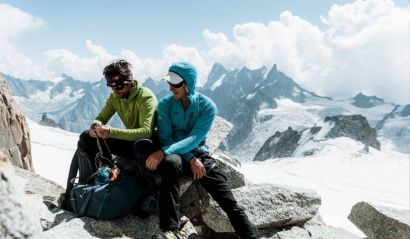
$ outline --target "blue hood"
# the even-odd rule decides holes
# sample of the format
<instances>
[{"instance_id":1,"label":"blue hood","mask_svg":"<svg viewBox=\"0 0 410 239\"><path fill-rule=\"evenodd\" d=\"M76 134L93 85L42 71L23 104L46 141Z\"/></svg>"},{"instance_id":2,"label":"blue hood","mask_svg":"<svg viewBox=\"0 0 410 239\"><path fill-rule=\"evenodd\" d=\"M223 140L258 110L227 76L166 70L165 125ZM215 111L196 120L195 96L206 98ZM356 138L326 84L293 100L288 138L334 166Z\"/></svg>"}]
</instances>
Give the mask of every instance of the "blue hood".
<instances>
[{"instance_id":1,"label":"blue hood","mask_svg":"<svg viewBox=\"0 0 410 239\"><path fill-rule=\"evenodd\" d=\"M173 63L169 68L169 71L173 72L177 74L182 77L185 81L189 92L190 97L191 96L195 94L195 88L197 77L197 72L194 66L186 62L175 62L177 63Z\"/></svg>"}]
</instances>

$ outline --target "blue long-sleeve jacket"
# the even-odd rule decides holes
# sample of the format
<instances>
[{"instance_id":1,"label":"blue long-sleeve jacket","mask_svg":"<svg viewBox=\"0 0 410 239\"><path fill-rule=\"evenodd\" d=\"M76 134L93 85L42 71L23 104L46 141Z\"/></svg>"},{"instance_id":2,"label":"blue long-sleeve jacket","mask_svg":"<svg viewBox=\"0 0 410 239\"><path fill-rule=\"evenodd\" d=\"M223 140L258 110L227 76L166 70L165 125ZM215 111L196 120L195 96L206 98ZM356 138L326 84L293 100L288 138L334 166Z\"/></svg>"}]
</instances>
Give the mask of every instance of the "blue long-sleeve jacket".
<instances>
[{"instance_id":1,"label":"blue long-sleeve jacket","mask_svg":"<svg viewBox=\"0 0 410 239\"><path fill-rule=\"evenodd\" d=\"M158 131L160 140L163 147L162 149L165 155L176 154L180 154L184 160L188 160L192 159L194 155L190 152L201 144L206 138L207 134L211 127L217 112L216 106L212 100L198 92L195 91L195 85L196 77L195 77L185 79L189 93L190 105L185 112L183 108L180 100L175 100L172 95L168 95L159 102L157 114L158 120Z\"/></svg>"}]
</instances>

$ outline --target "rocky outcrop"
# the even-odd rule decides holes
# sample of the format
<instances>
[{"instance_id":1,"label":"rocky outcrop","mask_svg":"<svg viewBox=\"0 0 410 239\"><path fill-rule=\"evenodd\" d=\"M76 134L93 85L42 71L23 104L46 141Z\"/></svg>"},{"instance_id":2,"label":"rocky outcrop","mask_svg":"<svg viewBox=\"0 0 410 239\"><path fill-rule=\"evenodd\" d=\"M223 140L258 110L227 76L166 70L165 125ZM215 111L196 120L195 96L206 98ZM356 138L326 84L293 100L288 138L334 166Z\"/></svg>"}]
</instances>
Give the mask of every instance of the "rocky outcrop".
<instances>
[{"instance_id":1,"label":"rocky outcrop","mask_svg":"<svg viewBox=\"0 0 410 239\"><path fill-rule=\"evenodd\" d=\"M267 184L251 185L232 190L235 197L239 204L245 209L250 221L261 231L267 230L278 229L294 225L302 225L314 217L318 210L321 203L320 197L313 191L304 189L278 186ZM202 217L205 223L212 229L217 232L232 232L234 231L226 215L215 201L212 199L204 204Z\"/></svg>"},{"instance_id":2,"label":"rocky outcrop","mask_svg":"<svg viewBox=\"0 0 410 239\"><path fill-rule=\"evenodd\" d=\"M298 131L293 129L290 127L285 131L281 132L277 132L266 141L255 156L253 161L261 161L272 158L281 158L294 156L300 146L309 142L310 141L314 142L321 141L332 138L344 137L348 137L361 142L364 144L364 152L368 151L369 146L374 148L380 150L380 143L377 139L377 129L371 128L366 118L360 115L338 115L325 118L322 126L315 126ZM298 153L301 155L307 156L311 155L318 151L318 149L315 148Z\"/></svg>"},{"instance_id":3,"label":"rocky outcrop","mask_svg":"<svg viewBox=\"0 0 410 239\"><path fill-rule=\"evenodd\" d=\"M262 161L271 158L275 158L290 157L299 145L298 142L301 137L302 133L289 127L286 131L281 132L277 132L267 140L255 156L253 161Z\"/></svg>"},{"instance_id":4,"label":"rocky outcrop","mask_svg":"<svg viewBox=\"0 0 410 239\"><path fill-rule=\"evenodd\" d=\"M25 117L20 110L17 104L14 100L6 82L3 78L0 77L0 147L9 157L12 164L18 167L33 171L31 149L30 132Z\"/></svg>"},{"instance_id":5,"label":"rocky outcrop","mask_svg":"<svg viewBox=\"0 0 410 239\"><path fill-rule=\"evenodd\" d=\"M230 122L221 117L217 116L215 118L211 129L207 136L208 140L206 141L210 154L214 153L215 151L220 145L230 132L233 126Z\"/></svg>"},{"instance_id":6,"label":"rocky outcrop","mask_svg":"<svg viewBox=\"0 0 410 239\"><path fill-rule=\"evenodd\" d=\"M410 116L410 104L408 104L404 106L402 111L400 111L400 116L405 117Z\"/></svg>"},{"instance_id":7,"label":"rocky outcrop","mask_svg":"<svg viewBox=\"0 0 410 239\"><path fill-rule=\"evenodd\" d=\"M348 218L351 221L370 239L406 239L410 238L410 210L400 210L392 208L380 206L372 204L365 202L359 202L353 206Z\"/></svg>"},{"instance_id":8,"label":"rocky outcrop","mask_svg":"<svg viewBox=\"0 0 410 239\"><path fill-rule=\"evenodd\" d=\"M4 163L0 167L0 238L27 238L39 233L42 231L40 221L36 215L31 203L28 198L24 194L24 190L20 183L15 179L15 175L13 173L13 167ZM1 153L0 157L2 162L8 162L6 154Z\"/></svg>"},{"instance_id":9,"label":"rocky outcrop","mask_svg":"<svg viewBox=\"0 0 410 239\"><path fill-rule=\"evenodd\" d=\"M327 138L348 137L362 142L366 145L380 150L380 143L377 139L377 133L375 129L371 128L365 116L359 115L340 115L336 116L333 116L325 118L324 122L331 122L335 124L327 134L326 137Z\"/></svg>"},{"instance_id":10,"label":"rocky outcrop","mask_svg":"<svg viewBox=\"0 0 410 239\"><path fill-rule=\"evenodd\" d=\"M46 113L43 113L41 120L39 123L41 125L52 127L63 129L64 129L61 125L57 124L54 120L48 117Z\"/></svg>"},{"instance_id":11,"label":"rocky outcrop","mask_svg":"<svg viewBox=\"0 0 410 239\"><path fill-rule=\"evenodd\" d=\"M380 105L385 103L384 100L375 96L367 96L361 93L357 94L352 100L352 105L355 105L356 107L363 108L370 108L375 106Z\"/></svg>"}]
</instances>

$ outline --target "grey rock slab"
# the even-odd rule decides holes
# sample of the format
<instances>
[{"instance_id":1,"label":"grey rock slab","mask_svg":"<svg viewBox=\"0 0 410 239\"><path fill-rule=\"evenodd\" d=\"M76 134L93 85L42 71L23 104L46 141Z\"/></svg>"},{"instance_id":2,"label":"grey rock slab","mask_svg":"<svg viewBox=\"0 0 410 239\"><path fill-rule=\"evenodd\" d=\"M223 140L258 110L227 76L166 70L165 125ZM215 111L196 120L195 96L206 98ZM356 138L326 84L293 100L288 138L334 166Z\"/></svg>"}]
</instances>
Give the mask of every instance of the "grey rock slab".
<instances>
[{"instance_id":1,"label":"grey rock slab","mask_svg":"<svg viewBox=\"0 0 410 239\"><path fill-rule=\"evenodd\" d=\"M406 239L410 238L410 210L401 210L377 205L366 202L359 202L353 206L348 218L351 221L367 236L370 238L385 239Z\"/></svg>"},{"instance_id":2,"label":"grey rock slab","mask_svg":"<svg viewBox=\"0 0 410 239\"><path fill-rule=\"evenodd\" d=\"M346 230L341 228L337 228L329 226L323 225L305 225L304 228L310 233L311 237L311 239L360 239L362 238Z\"/></svg>"},{"instance_id":3,"label":"grey rock slab","mask_svg":"<svg viewBox=\"0 0 410 239\"><path fill-rule=\"evenodd\" d=\"M29 200L24 197L23 184L14 177L12 166L1 166L0 169L0 238L28 238L42 231L41 223L39 218L33 209Z\"/></svg>"},{"instance_id":4,"label":"grey rock slab","mask_svg":"<svg viewBox=\"0 0 410 239\"><path fill-rule=\"evenodd\" d=\"M219 170L227 177L228 182L231 189L233 189L245 186L245 179L244 175L240 172L232 165L224 159L224 158L214 154L215 155L211 155L217 160Z\"/></svg>"},{"instance_id":5,"label":"grey rock slab","mask_svg":"<svg viewBox=\"0 0 410 239\"><path fill-rule=\"evenodd\" d=\"M210 154L212 154L219 146L223 140L227 137L233 126L230 122L225 119L218 116L216 116L210 131L208 134L206 143L209 149Z\"/></svg>"},{"instance_id":6,"label":"grey rock slab","mask_svg":"<svg viewBox=\"0 0 410 239\"><path fill-rule=\"evenodd\" d=\"M293 225L302 225L315 216L321 203L320 196L315 192L311 190L298 188L279 186L268 184L261 184L259 185L251 185L232 190L238 204L244 208L251 222L259 229L266 229L281 228ZM234 231L226 215L215 201L212 199L207 202L204 202L202 218L207 225L216 232L232 232Z\"/></svg>"},{"instance_id":7,"label":"grey rock slab","mask_svg":"<svg viewBox=\"0 0 410 239\"><path fill-rule=\"evenodd\" d=\"M58 184L50 180L44 178L39 175L23 169L14 166L15 175L23 182L24 182L25 186L24 186L26 194L37 194L42 196L44 201L50 202L57 206L57 201L60 195L65 192L64 188Z\"/></svg>"},{"instance_id":8,"label":"grey rock slab","mask_svg":"<svg viewBox=\"0 0 410 239\"><path fill-rule=\"evenodd\" d=\"M3 76L0 73L0 147L10 158L10 162L15 166L23 168L28 170L33 171L31 151L31 134L25 118L17 103L14 99L7 83Z\"/></svg>"},{"instance_id":9,"label":"grey rock slab","mask_svg":"<svg viewBox=\"0 0 410 239\"><path fill-rule=\"evenodd\" d=\"M310 237L309 232L302 228L298 227L293 227L289 230L286 230L278 232L276 234L269 238L270 239L310 239Z\"/></svg>"}]
</instances>

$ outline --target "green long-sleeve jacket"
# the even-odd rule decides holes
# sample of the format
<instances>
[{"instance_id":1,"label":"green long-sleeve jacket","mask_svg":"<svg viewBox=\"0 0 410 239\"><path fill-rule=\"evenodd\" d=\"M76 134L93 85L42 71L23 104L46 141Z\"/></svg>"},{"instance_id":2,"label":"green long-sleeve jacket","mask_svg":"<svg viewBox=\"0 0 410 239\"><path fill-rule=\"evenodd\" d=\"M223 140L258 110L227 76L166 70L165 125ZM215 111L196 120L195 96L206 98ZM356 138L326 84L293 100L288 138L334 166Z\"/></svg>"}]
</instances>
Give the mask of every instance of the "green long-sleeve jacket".
<instances>
[{"instance_id":1,"label":"green long-sleeve jacket","mask_svg":"<svg viewBox=\"0 0 410 239\"><path fill-rule=\"evenodd\" d=\"M117 113L127 129L114 128L110 128L110 132L108 138L113 138L134 141L145 138L150 138L154 128L154 118L157 105L157 100L152 91L145 87L138 81L134 81L134 86L128 98L126 99L122 99L112 92L108 98L105 105L93 122L93 123L106 124L113 115Z\"/></svg>"}]
</instances>

